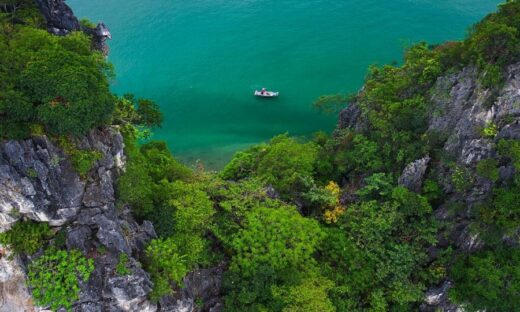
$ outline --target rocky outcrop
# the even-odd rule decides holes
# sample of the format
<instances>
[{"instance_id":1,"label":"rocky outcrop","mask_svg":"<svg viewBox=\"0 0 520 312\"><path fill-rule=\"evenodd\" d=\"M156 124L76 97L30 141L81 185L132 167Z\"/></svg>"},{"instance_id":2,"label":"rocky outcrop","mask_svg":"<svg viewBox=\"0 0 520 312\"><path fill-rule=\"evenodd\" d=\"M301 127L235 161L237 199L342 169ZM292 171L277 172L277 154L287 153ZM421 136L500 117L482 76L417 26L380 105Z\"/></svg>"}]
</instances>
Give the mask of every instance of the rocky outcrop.
<instances>
[{"instance_id":1,"label":"rocky outcrop","mask_svg":"<svg viewBox=\"0 0 520 312\"><path fill-rule=\"evenodd\" d=\"M491 157L497 157L496 144L501 138L520 140L520 63L511 66L507 69L505 82L500 90L488 90L479 81L479 71L473 67L467 67L457 72L439 78L428 93L429 108L428 117L428 132L440 139L442 156L434 162L425 157L407 165L399 179L399 183L413 191L420 192L424 177L428 170L434 171L441 179L440 183L445 195L444 203L435 208L434 214L444 225L438 235L438 244L428 249L428 255L433 262L440 250L452 246L456 253L471 253L484 248L484 242L474 230L473 210L476 206L489 198L492 190L492 182L476 174L476 166L481 160ZM447 294L453 282L446 281L439 285L432 285L427 292L421 311L460 311L460 308L450 303ZM367 122L356 102L352 104L340 113L338 129L349 128L363 132L368 131ZM471 186L465 191L456 191L451 178L456 167L471 173L465 179ZM511 164L500 160L498 184L506 185L513 177L516 170ZM496 137L484 137L481 130L490 125L496 126L498 133ZM512 243L509 238L504 238L504 244Z\"/></svg>"},{"instance_id":2,"label":"rocky outcrop","mask_svg":"<svg viewBox=\"0 0 520 312\"><path fill-rule=\"evenodd\" d=\"M125 159L123 151L124 145L121 135L115 129L109 128L102 130L94 130L87 136L77 142L79 148L95 150L101 153L102 157L93 167L86 178L80 178L73 168L66 154L50 140L44 136L22 141L8 141L0 144L0 231L5 231L21 219L28 219L40 222L48 222L52 227L65 233L65 248L79 250L86 256L94 260L95 268L88 282L81 287L80 300L73 306L73 311L156 311L157 307L146 299L152 287L149 275L144 271L136 259L150 240L156 236L152 225L148 221L139 226L132 218L127 209L119 210L115 208L114 181L124 169ZM18 303L27 292L24 285L24 266L20 261L7 259L4 254L0 260L0 296L3 300L1 311L7 309L12 312L31 310ZM130 273L119 277L115 269L123 252L129 257L127 268ZM16 289L17 296L12 296L9 289Z\"/></svg>"},{"instance_id":3,"label":"rocky outcrop","mask_svg":"<svg viewBox=\"0 0 520 312\"><path fill-rule=\"evenodd\" d=\"M105 41L112 38L111 34L108 28L103 22L99 22L95 28L86 27L81 25L71 9L65 2L64 0L35 0L39 9L46 21L48 31L56 35L65 35L73 31L83 31L92 37L92 42L93 48L102 51L106 56L108 53L108 46Z\"/></svg>"},{"instance_id":4,"label":"rocky outcrop","mask_svg":"<svg viewBox=\"0 0 520 312\"><path fill-rule=\"evenodd\" d=\"M420 310L426 312L435 312L439 311L450 312L463 312L463 309L449 302L448 293L453 284L450 280L446 280L438 287L432 288L426 292L425 299L424 303L421 305Z\"/></svg>"},{"instance_id":5,"label":"rocky outcrop","mask_svg":"<svg viewBox=\"0 0 520 312\"><path fill-rule=\"evenodd\" d=\"M479 83L478 72L475 68L466 68L457 73L439 78L431 91L431 109L429 119L429 131L437 133L446 138L443 148L446 157L453 160L459 167L474 172L480 160L496 156L496 144L500 138L520 139L520 108L520 63L509 67L505 84L498 93L485 88ZM471 253L484 248L484 242L474 230L472 212L475 206L490 197L493 184L487 179L475 175L468 177L472 186L465 192L456 192L449 177L453 174L453 168L448 168L444 162L435 163L434 169L445 178L443 187L446 193L445 203L435 211L435 215L446 224L439 236L439 245L452 246L458 253ZM422 307L422 311L460 311L460 308L450 303L447 294L448 290L452 285L452 281L446 281L441 285L433 286L427 291L425 302ZM499 183L506 183L515 174L515 169L508 163L499 168ZM482 129L491 124L497 126L498 134L495 138L481 136ZM450 207L457 203L460 207L456 212L450 212Z\"/></svg>"},{"instance_id":6,"label":"rocky outcrop","mask_svg":"<svg viewBox=\"0 0 520 312\"><path fill-rule=\"evenodd\" d=\"M223 305L221 294L222 286L222 277L225 266L223 263L218 266L207 269L200 269L190 273L183 279L184 285L183 289L176 293L175 295L162 298L159 304L160 311L177 312L190 312L195 311L218 312L222 311Z\"/></svg>"},{"instance_id":7,"label":"rocky outcrop","mask_svg":"<svg viewBox=\"0 0 520 312\"><path fill-rule=\"evenodd\" d=\"M80 24L78 20L69 6L62 0L36 0L36 3L47 23L47 27L50 32L56 35L65 35L72 31L80 30Z\"/></svg>"},{"instance_id":8,"label":"rocky outcrop","mask_svg":"<svg viewBox=\"0 0 520 312\"><path fill-rule=\"evenodd\" d=\"M423 179L427 169L431 157L427 156L423 158L415 161L406 166L398 180L399 185L405 186L405 187L414 192L420 192L423 183Z\"/></svg>"}]
</instances>

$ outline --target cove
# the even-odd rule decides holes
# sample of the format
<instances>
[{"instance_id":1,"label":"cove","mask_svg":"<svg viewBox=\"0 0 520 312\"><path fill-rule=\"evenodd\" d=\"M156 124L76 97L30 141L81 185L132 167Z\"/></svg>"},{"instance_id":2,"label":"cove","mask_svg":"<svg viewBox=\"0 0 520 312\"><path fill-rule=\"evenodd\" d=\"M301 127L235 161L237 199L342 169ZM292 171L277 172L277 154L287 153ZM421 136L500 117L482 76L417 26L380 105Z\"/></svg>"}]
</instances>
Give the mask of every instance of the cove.
<instances>
[{"instance_id":1,"label":"cove","mask_svg":"<svg viewBox=\"0 0 520 312\"><path fill-rule=\"evenodd\" d=\"M116 94L130 93L157 101L165 115L163 127L154 131L154 139L166 141L175 156L188 164L200 159L208 168L218 169L229 160L234 152L284 132L297 136L307 136L319 130L331 131L335 127L336 117L322 115L310 106L319 95L352 92L361 87L368 65L401 62L403 48L419 41L434 43L463 38L469 26L496 8L501 1L483 0L362 0L158 0L154 1L122 0L69 0L69 4L77 16L88 18L94 22L102 20L108 25L114 38L110 45L109 59L115 66L117 76L111 87ZM279 98L270 100L254 98L253 91L264 87L281 92Z\"/></svg>"}]
</instances>

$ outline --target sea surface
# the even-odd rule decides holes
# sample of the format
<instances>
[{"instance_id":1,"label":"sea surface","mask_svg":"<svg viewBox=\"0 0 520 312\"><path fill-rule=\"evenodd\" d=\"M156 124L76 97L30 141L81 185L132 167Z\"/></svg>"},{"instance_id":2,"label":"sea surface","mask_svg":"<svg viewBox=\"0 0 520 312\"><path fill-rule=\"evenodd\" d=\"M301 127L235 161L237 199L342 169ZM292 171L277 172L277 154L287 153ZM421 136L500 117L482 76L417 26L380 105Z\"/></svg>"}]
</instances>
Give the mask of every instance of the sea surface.
<instances>
[{"instance_id":1,"label":"sea surface","mask_svg":"<svg viewBox=\"0 0 520 312\"><path fill-rule=\"evenodd\" d=\"M164 126L154 131L154 139L165 140L176 157L190 164L200 159L210 169L217 169L230 159L234 152L284 132L297 136L308 136L319 130L331 131L335 127L336 116L324 115L312 108L312 103L319 95L354 92L360 88L369 65L401 62L403 49L419 41L434 43L463 38L470 25L494 10L501 1L493 0L68 0L78 17L87 18L96 23L101 20L107 24L113 36L110 46L109 60L115 65L117 77L113 82L112 90L118 94L130 93L157 101L165 115ZM262 87L280 92L279 98L270 100L254 98L253 91Z\"/></svg>"}]
</instances>

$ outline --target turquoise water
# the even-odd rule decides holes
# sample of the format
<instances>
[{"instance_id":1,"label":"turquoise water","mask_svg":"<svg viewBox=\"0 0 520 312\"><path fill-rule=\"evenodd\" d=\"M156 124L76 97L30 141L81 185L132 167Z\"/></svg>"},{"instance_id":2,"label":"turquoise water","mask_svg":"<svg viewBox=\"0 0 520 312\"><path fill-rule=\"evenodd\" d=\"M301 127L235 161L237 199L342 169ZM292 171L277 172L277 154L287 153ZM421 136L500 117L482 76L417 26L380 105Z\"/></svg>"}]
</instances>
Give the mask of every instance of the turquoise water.
<instances>
[{"instance_id":1,"label":"turquoise water","mask_svg":"<svg viewBox=\"0 0 520 312\"><path fill-rule=\"evenodd\" d=\"M137 96L153 99L160 105L165 115L164 127L155 132L154 138L166 141L176 156L190 164L200 158L209 168L218 168L230 158L233 152L287 131L292 135L305 136L319 130L330 131L335 125L336 117L322 115L311 108L311 102L322 94L354 92L361 86L368 66L374 63L382 64L400 60L403 48L421 40L433 43L462 38L469 26L496 8L501 1L481 0L242 0L69 0L69 4L78 16L90 18L94 23L102 19L111 29L113 37L109 59L116 67L117 78L113 83L113 90L119 94L130 92ZM274 100L259 99L252 96L254 90L263 87L280 91L280 97Z\"/></svg>"}]
</instances>

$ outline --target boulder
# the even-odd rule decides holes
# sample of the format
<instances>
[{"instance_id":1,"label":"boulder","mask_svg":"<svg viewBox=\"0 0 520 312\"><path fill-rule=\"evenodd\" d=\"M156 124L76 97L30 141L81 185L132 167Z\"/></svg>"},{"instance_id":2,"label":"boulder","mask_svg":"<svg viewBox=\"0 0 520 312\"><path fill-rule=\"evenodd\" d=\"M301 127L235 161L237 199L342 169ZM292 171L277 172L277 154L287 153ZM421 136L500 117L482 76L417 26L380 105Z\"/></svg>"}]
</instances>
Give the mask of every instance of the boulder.
<instances>
[{"instance_id":1,"label":"boulder","mask_svg":"<svg viewBox=\"0 0 520 312\"><path fill-rule=\"evenodd\" d=\"M415 161L407 165L400 176L398 181L399 185L405 186L407 188L411 191L420 193L423 182L424 176L428 167L431 157L427 156L423 158Z\"/></svg>"},{"instance_id":2,"label":"boulder","mask_svg":"<svg viewBox=\"0 0 520 312\"><path fill-rule=\"evenodd\" d=\"M72 31L76 30L80 30L80 24L78 20L69 6L62 0L35 0L38 6L47 23L48 31L56 35L65 35Z\"/></svg>"}]
</instances>

